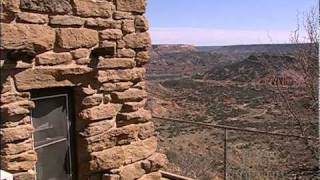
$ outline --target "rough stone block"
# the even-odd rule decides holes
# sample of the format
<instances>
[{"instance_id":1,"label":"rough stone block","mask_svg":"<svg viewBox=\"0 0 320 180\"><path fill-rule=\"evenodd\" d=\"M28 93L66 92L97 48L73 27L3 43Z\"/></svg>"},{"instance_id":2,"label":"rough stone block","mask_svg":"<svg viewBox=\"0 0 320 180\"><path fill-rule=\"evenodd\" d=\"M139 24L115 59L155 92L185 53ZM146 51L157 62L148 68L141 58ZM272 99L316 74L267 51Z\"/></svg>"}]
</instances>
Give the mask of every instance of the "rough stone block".
<instances>
[{"instance_id":1,"label":"rough stone block","mask_svg":"<svg viewBox=\"0 0 320 180\"><path fill-rule=\"evenodd\" d=\"M39 53L50 50L52 49L55 41L55 31L49 27L47 26L38 25L30 24L1 24L1 43L0 48L3 49L13 50L20 49L28 50L33 51L37 53Z\"/></svg>"},{"instance_id":2,"label":"rough stone block","mask_svg":"<svg viewBox=\"0 0 320 180\"><path fill-rule=\"evenodd\" d=\"M135 32L135 24L133 20L123 20L122 24L122 28L123 32L127 34Z\"/></svg>"},{"instance_id":3,"label":"rough stone block","mask_svg":"<svg viewBox=\"0 0 320 180\"><path fill-rule=\"evenodd\" d=\"M115 83L104 83L101 88L102 91L106 92L119 91L123 91L128 89L134 84L131 82L119 82Z\"/></svg>"},{"instance_id":4,"label":"rough stone block","mask_svg":"<svg viewBox=\"0 0 320 180\"><path fill-rule=\"evenodd\" d=\"M90 50L89 49L81 48L79 49L78 49L71 51L71 53L74 59L89 58L90 52Z\"/></svg>"},{"instance_id":5,"label":"rough stone block","mask_svg":"<svg viewBox=\"0 0 320 180\"><path fill-rule=\"evenodd\" d=\"M25 101L20 101L8 104L2 105L1 108L1 114L3 118L6 117L11 116L22 115L26 115L30 113L30 109L34 108L34 104L33 102L28 100L23 100Z\"/></svg>"},{"instance_id":6,"label":"rough stone block","mask_svg":"<svg viewBox=\"0 0 320 180\"><path fill-rule=\"evenodd\" d=\"M53 25L71 26L80 26L84 25L85 20L79 17L75 16L62 15L58 15L56 16L50 16L50 24Z\"/></svg>"},{"instance_id":7,"label":"rough stone block","mask_svg":"<svg viewBox=\"0 0 320 180\"><path fill-rule=\"evenodd\" d=\"M157 141L156 137L147 138L149 139L133 142L130 145L122 146L124 153L125 160L125 164L130 164L136 162L140 160L145 159L155 153L157 148Z\"/></svg>"},{"instance_id":8,"label":"rough stone block","mask_svg":"<svg viewBox=\"0 0 320 180\"><path fill-rule=\"evenodd\" d=\"M112 98L114 101L121 102L135 102L140 101L147 97L147 93L146 91L132 88L123 92L115 92L111 93Z\"/></svg>"},{"instance_id":9,"label":"rough stone block","mask_svg":"<svg viewBox=\"0 0 320 180\"><path fill-rule=\"evenodd\" d=\"M122 111L125 112L131 112L136 111L144 107L145 107L147 100L145 99L139 102L125 102L122 108Z\"/></svg>"},{"instance_id":10,"label":"rough stone block","mask_svg":"<svg viewBox=\"0 0 320 180\"><path fill-rule=\"evenodd\" d=\"M152 173L151 173L144 175L140 178L137 180L161 180L162 179L161 174L160 172L154 172Z\"/></svg>"},{"instance_id":11,"label":"rough stone block","mask_svg":"<svg viewBox=\"0 0 320 180\"><path fill-rule=\"evenodd\" d=\"M149 27L147 19L145 16L137 16L135 19L135 23L134 21L136 31L139 32L144 32L150 29L149 28Z\"/></svg>"},{"instance_id":12,"label":"rough stone block","mask_svg":"<svg viewBox=\"0 0 320 180\"><path fill-rule=\"evenodd\" d=\"M98 106L83 110L79 115L82 119L86 120L95 121L100 120L114 118L120 109L122 107L117 104L104 104L106 105L102 105Z\"/></svg>"},{"instance_id":13,"label":"rough stone block","mask_svg":"<svg viewBox=\"0 0 320 180\"><path fill-rule=\"evenodd\" d=\"M133 12L144 13L146 8L146 1L144 0L118 0L116 1L117 5L117 10L129 12Z\"/></svg>"},{"instance_id":14,"label":"rough stone block","mask_svg":"<svg viewBox=\"0 0 320 180\"><path fill-rule=\"evenodd\" d=\"M143 68L132 68L134 69L118 70L111 70L99 71L98 73L98 77L97 77L100 83L101 82L118 81L139 81L143 79L145 74L145 69Z\"/></svg>"},{"instance_id":15,"label":"rough stone block","mask_svg":"<svg viewBox=\"0 0 320 180\"><path fill-rule=\"evenodd\" d=\"M136 59L135 59L138 65L141 66L149 62L150 56L148 51L140 51L142 52L138 52L136 56Z\"/></svg>"},{"instance_id":16,"label":"rough stone block","mask_svg":"<svg viewBox=\"0 0 320 180\"><path fill-rule=\"evenodd\" d=\"M119 29L121 28L121 21L116 21L108 19L94 18L88 18L85 23L87 27L102 28Z\"/></svg>"},{"instance_id":17,"label":"rough stone block","mask_svg":"<svg viewBox=\"0 0 320 180\"><path fill-rule=\"evenodd\" d=\"M137 123L141 123L148 122L152 117L150 111L146 110L145 110L142 108L137 111L128 113L122 113L118 114L117 119L117 125L118 127L130 124Z\"/></svg>"},{"instance_id":18,"label":"rough stone block","mask_svg":"<svg viewBox=\"0 0 320 180\"><path fill-rule=\"evenodd\" d=\"M5 93L1 94L0 101L0 103L1 105L6 104L13 103L19 101L24 101L30 99L30 93L28 92L19 93L17 92L7 92L9 93Z\"/></svg>"},{"instance_id":19,"label":"rough stone block","mask_svg":"<svg viewBox=\"0 0 320 180\"><path fill-rule=\"evenodd\" d=\"M72 7L69 0L22 0L20 1L21 3L20 8L25 10L43 12L47 13L62 14L67 14L72 13Z\"/></svg>"},{"instance_id":20,"label":"rough stone block","mask_svg":"<svg viewBox=\"0 0 320 180\"><path fill-rule=\"evenodd\" d=\"M14 155L1 156L1 168L12 172L27 171L33 169L34 166L37 159L37 157L35 151L31 150L20 154Z\"/></svg>"},{"instance_id":21,"label":"rough stone block","mask_svg":"<svg viewBox=\"0 0 320 180\"><path fill-rule=\"evenodd\" d=\"M108 170L113 168L120 167L123 163L125 159L125 155L123 151L124 151L122 147L115 147L103 151L91 153L91 158L92 160L90 162L90 170L94 171L95 172L104 170Z\"/></svg>"},{"instance_id":22,"label":"rough stone block","mask_svg":"<svg viewBox=\"0 0 320 180\"><path fill-rule=\"evenodd\" d=\"M119 20L125 19L132 20L134 19L134 15L133 17L132 13L119 11L115 11L117 12L114 12L113 17L114 19Z\"/></svg>"},{"instance_id":23,"label":"rough stone block","mask_svg":"<svg viewBox=\"0 0 320 180\"><path fill-rule=\"evenodd\" d=\"M117 52L118 57L123 58L132 58L136 56L136 54L134 50L130 49L118 49Z\"/></svg>"},{"instance_id":24,"label":"rough stone block","mask_svg":"<svg viewBox=\"0 0 320 180\"><path fill-rule=\"evenodd\" d=\"M1 155L13 155L18 154L23 152L28 151L33 149L33 144L31 139L29 139L27 140L22 142L16 143L9 143L2 145L1 150Z\"/></svg>"},{"instance_id":25,"label":"rough stone block","mask_svg":"<svg viewBox=\"0 0 320 180\"><path fill-rule=\"evenodd\" d=\"M39 65L54 65L63 64L67 64L71 63L72 59L73 59L71 54L69 52L57 53L52 52L48 52L41 54L37 56L36 57L36 64Z\"/></svg>"},{"instance_id":26,"label":"rough stone block","mask_svg":"<svg viewBox=\"0 0 320 180\"><path fill-rule=\"evenodd\" d=\"M48 15L39 14L33 13L23 12L19 12L17 15L17 22L29 23L38 24L46 24L48 21Z\"/></svg>"},{"instance_id":27,"label":"rough stone block","mask_svg":"<svg viewBox=\"0 0 320 180\"><path fill-rule=\"evenodd\" d=\"M20 125L15 127L9 128L1 128L0 132L1 138L1 144L10 143L12 143L16 141L19 141L31 138L33 130L32 126L28 124L26 125Z\"/></svg>"},{"instance_id":28,"label":"rough stone block","mask_svg":"<svg viewBox=\"0 0 320 180\"><path fill-rule=\"evenodd\" d=\"M122 180L135 180L139 178L145 174L146 173L144 169L142 168L141 163L142 162L136 162L136 163L125 166L123 166L120 168L120 172L119 174Z\"/></svg>"},{"instance_id":29,"label":"rough stone block","mask_svg":"<svg viewBox=\"0 0 320 180\"><path fill-rule=\"evenodd\" d=\"M105 120L104 121L100 121L91 123L86 127L85 128L80 134L85 137L90 137L101 134L106 132L112 128L115 127L115 121Z\"/></svg>"},{"instance_id":30,"label":"rough stone block","mask_svg":"<svg viewBox=\"0 0 320 180\"><path fill-rule=\"evenodd\" d=\"M134 59L130 58L104 58L100 60L97 66L97 67L101 69L105 68L108 69L124 69L131 68L135 67L136 63L135 63Z\"/></svg>"},{"instance_id":31,"label":"rough stone block","mask_svg":"<svg viewBox=\"0 0 320 180\"><path fill-rule=\"evenodd\" d=\"M97 31L84 28L62 28L58 30L57 35L57 42L60 48L68 49L85 48L89 48L94 46L99 43L98 42L99 40Z\"/></svg>"},{"instance_id":32,"label":"rough stone block","mask_svg":"<svg viewBox=\"0 0 320 180\"><path fill-rule=\"evenodd\" d=\"M101 94L97 94L89 96L88 96L83 99L82 101L82 105L86 107L91 107L96 106L101 104L103 100L103 95Z\"/></svg>"},{"instance_id":33,"label":"rough stone block","mask_svg":"<svg viewBox=\"0 0 320 180\"><path fill-rule=\"evenodd\" d=\"M69 80L64 79L62 80L58 80L57 77L58 69L54 69L38 68L36 69L28 69L24 71L18 73L14 76L15 82L17 89L23 91L32 89L36 89L53 87L57 87L74 86L75 84Z\"/></svg>"},{"instance_id":34,"label":"rough stone block","mask_svg":"<svg viewBox=\"0 0 320 180\"><path fill-rule=\"evenodd\" d=\"M125 42L127 47L132 48L146 48L151 46L151 40L150 36L148 32L143 32L145 33L135 33L129 34L123 37L123 39Z\"/></svg>"},{"instance_id":35,"label":"rough stone block","mask_svg":"<svg viewBox=\"0 0 320 180\"><path fill-rule=\"evenodd\" d=\"M87 17L104 17L106 18L111 17L112 13L112 12L115 8L113 4L113 3L103 0L74 0L76 10L76 14L80 16Z\"/></svg>"},{"instance_id":36,"label":"rough stone block","mask_svg":"<svg viewBox=\"0 0 320 180\"><path fill-rule=\"evenodd\" d=\"M114 40L121 39L123 35L121 30L119 29L107 29L103 31L100 31L100 38L104 40Z\"/></svg>"}]
</instances>

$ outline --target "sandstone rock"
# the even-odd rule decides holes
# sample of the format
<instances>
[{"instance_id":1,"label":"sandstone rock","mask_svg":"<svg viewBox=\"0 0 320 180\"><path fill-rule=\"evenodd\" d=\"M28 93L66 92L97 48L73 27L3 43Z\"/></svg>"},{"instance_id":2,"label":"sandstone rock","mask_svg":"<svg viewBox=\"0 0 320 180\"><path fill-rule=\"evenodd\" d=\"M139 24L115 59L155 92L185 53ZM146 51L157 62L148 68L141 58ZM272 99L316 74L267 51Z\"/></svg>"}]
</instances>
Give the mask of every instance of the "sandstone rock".
<instances>
[{"instance_id":1,"label":"sandstone rock","mask_svg":"<svg viewBox=\"0 0 320 180\"><path fill-rule=\"evenodd\" d=\"M1 168L5 169L8 171L14 172L23 171L27 171L31 169L33 169L37 159L36 153L32 150L20 154L14 155L1 156Z\"/></svg>"},{"instance_id":2,"label":"sandstone rock","mask_svg":"<svg viewBox=\"0 0 320 180\"><path fill-rule=\"evenodd\" d=\"M146 82L145 81L141 81L137 83L132 87L139 89L144 90L146 89Z\"/></svg>"},{"instance_id":3,"label":"sandstone rock","mask_svg":"<svg viewBox=\"0 0 320 180\"><path fill-rule=\"evenodd\" d=\"M152 122L146 122L148 123L138 124L139 127L138 138L142 140L146 139L150 137L154 136L155 132L155 130L154 123Z\"/></svg>"},{"instance_id":4,"label":"sandstone rock","mask_svg":"<svg viewBox=\"0 0 320 180\"><path fill-rule=\"evenodd\" d=\"M117 53L118 57L125 58L131 58L135 57L136 54L134 50L130 49L118 49Z\"/></svg>"},{"instance_id":5,"label":"sandstone rock","mask_svg":"<svg viewBox=\"0 0 320 180\"><path fill-rule=\"evenodd\" d=\"M95 172L100 171L107 170L118 167L122 165L125 159L124 152L122 151L124 151L122 147L115 147L103 151L91 153L91 158L92 160L90 162L90 170L94 171Z\"/></svg>"},{"instance_id":6,"label":"sandstone rock","mask_svg":"<svg viewBox=\"0 0 320 180\"><path fill-rule=\"evenodd\" d=\"M116 174L105 174L102 176L102 180L120 180L120 176Z\"/></svg>"},{"instance_id":7,"label":"sandstone rock","mask_svg":"<svg viewBox=\"0 0 320 180\"><path fill-rule=\"evenodd\" d=\"M55 70L57 75L58 79L64 79L64 76L67 75L72 75L74 77L74 75L81 75L89 73L93 71L93 69L87 66L79 66L73 64L62 66L58 67L56 65L56 69L52 69ZM76 84L79 82L83 82L83 79L75 78L73 78L79 81L77 82L73 82ZM70 79L71 81L71 78Z\"/></svg>"},{"instance_id":8,"label":"sandstone rock","mask_svg":"<svg viewBox=\"0 0 320 180\"><path fill-rule=\"evenodd\" d=\"M144 0L118 0L116 1L117 3L117 10L123 11L132 12L144 13L146 8L146 1Z\"/></svg>"},{"instance_id":9,"label":"sandstone rock","mask_svg":"<svg viewBox=\"0 0 320 180\"><path fill-rule=\"evenodd\" d=\"M38 68L36 69L28 69L24 71L17 73L14 77L17 89L21 91L29 90L32 89L36 89L53 87L57 87L74 86L75 84L69 80L58 80L57 77L57 69L52 69Z\"/></svg>"},{"instance_id":10,"label":"sandstone rock","mask_svg":"<svg viewBox=\"0 0 320 180\"><path fill-rule=\"evenodd\" d=\"M82 119L87 120L94 121L98 120L109 119L115 117L118 112L120 108L119 105L115 104L104 104L106 105L102 105L98 106L83 110L79 115Z\"/></svg>"},{"instance_id":11,"label":"sandstone rock","mask_svg":"<svg viewBox=\"0 0 320 180\"><path fill-rule=\"evenodd\" d=\"M161 173L159 172L155 172L151 173L144 175L140 178L137 180L161 180L162 178L161 177Z\"/></svg>"},{"instance_id":12,"label":"sandstone rock","mask_svg":"<svg viewBox=\"0 0 320 180\"><path fill-rule=\"evenodd\" d=\"M127 19L132 20L134 19L134 15L133 17L132 13L119 11L115 11L117 12L114 12L113 17L114 19L118 20Z\"/></svg>"},{"instance_id":13,"label":"sandstone rock","mask_svg":"<svg viewBox=\"0 0 320 180\"><path fill-rule=\"evenodd\" d=\"M127 34L135 32L135 25L133 20L124 20L122 23L122 28L123 32Z\"/></svg>"},{"instance_id":14,"label":"sandstone rock","mask_svg":"<svg viewBox=\"0 0 320 180\"><path fill-rule=\"evenodd\" d=\"M90 152L103 151L101 150L107 149L113 147L117 145L127 145L134 141L143 140L153 136L154 135L154 131L153 124L149 122L150 123L137 124L133 124L119 128L114 128L97 135L88 137L89 138L82 139L83 143L83 144L87 144L87 151ZM114 121L108 121L114 123L116 122Z\"/></svg>"},{"instance_id":15,"label":"sandstone rock","mask_svg":"<svg viewBox=\"0 0 320 180\"><path fill-rule=\"evenodd\" d=\"M104 48L114 49L113 50L113 54L115 54L116 46L117 48L117 43L113 41L103 40L105 41L100 41L99 46L99 47Z\"/></svg>"},{"instance_id":16,"label":"sandstone rock","mask_svg":"<svg viewBox=\"0 0 320 180\"><path fill-rule=\"evenodd\" d=\"M1 7L3 11L18 12L19 12L20 0L2 0L1 3Z\"/></svg>"},{"instance_id":17,"label":"sandstone rock","mask_svg":"<svg viewBox=\"0 0 320 180\"><path fill-rule=\"evenodd\" d=\"M34 108L34 104L33 102L28 100L23 100L25 101L20 101L4 105L1 106L1 112L3 116L2 117L12 116L19 115L25 115L30 113L30 109Z\"/></svg>"},{"instance_id":18,"label":"sandstone rock","mask_svg":"<svg viewBox=\"0 0 320 180\"><path fill-rule=\"evenodd\" d=\"M78 49L71 51L71 53L74 59L88 58L90 54L90 50L89 49L81 48L79 49Z\"/></svg>"},{"instance_id":19,"label":"sandstone rock","mask_svg":"<svg viewBox=\"0 0 320 180\"><path fill-rule=\"evenodd\" d=\"M82 105L86 107L90 107L98 105L102 103L103 99L103 95L101 94L97 94L89 96L88 96L83 99L82 101Z\"/></svg>"},{"instance_id":20,"label":"sandstone rock","mask_svg":"<svg viewBox=\"0 0 320 180\"><path fill-rule=\"evenodd\" d=\"M97 66L97 67L101 69L105 68L108 69L122 69L131 68L135 67L135 63L134 59L130 58L104 58L100 60Z\"/></svg>"},{"instance_id":21,"label":"sandstone rock","mask_svg":"<svg viewBox=\"0 0 320 180\"><path fill-rule=\"evenodd\" d=\"M8 23L14 20L16 13L20 11L19 7L20 3L20 0L2 0L1 3L1 9L0 18L1 22L5 22Z\"/></svg>"},{"instance_id":22,"label":"sandstone rock","mask_svg":"<svg viewBox=\"0 0 320 180\"><path fill-rule=\"evenodd\" d=\"M122 108L122 111L126 112L130 112L137 111L137 110L142 108L145 107L146 103L147 100L145 99L139 102L125 102Z\"/></svg>"},{"instance_id":23,"label":"sandstone rock","mask_svg":"<svg viewBox=\"0 0 320 180\"><path fill-rule=\"evenodd\" d=\"M72 55L68 52L58 53L51 52L47 52L36 56L36 64L39 65L51 65L66 64L71 63L72 59Z\"/></svg>"},{"instance_id":24,"label":"sandstone rock","mask_svg":"<svg viewBox=\"0 0 320 180\"><path fill-rule=\"evenodd\" d=\"M121 49L126 47L126 42L124 40L120 39L121 40L117 40L117 48Z\"/></svg>"},{"instance_id":25,"label":"sandstone rock","mask_svg":"<svg viewBox=\"0 0 320 180\"><path fill-rule=\"evenodd\" d=\"M9 93L5 93L1 94L0 101L0 103L1 105L6 104L13 103L19 101L24 101L30 99L30 93L28 92L16 93L18 92L7 92Z\"/></svg>"},{"instance_id":26,"label":"sandstone rock","mask_svg":"<svg viewBox=\"0 0 320 180\"><path fill-rule=\"evenodd\" d=\"M50 16L50 23L51 25L55 25L72 26L80 26L84 25L85 20L79 17L66 15L58 15L56 16Z\"/></svg>"},{"instance_id":27,"label":"sandstone rock","mask_svg":"<svg viewBox=\"0 0 320 180\"><path fill-rule=\"evenodd\" d=\"M11 143L17 141L23 140L31 138L33 130L32 126L30 125L20 125L15 127L9 128L1 128L0 131L1 140L1 144L7 143Z\"/></svg>"},{"instance_id":28,"label":"sandstone rock","mask_svg":"<svg viewBox=\"0 0 320 180\"><path fill-rule=\"evenodd\" d=\"M135 21L135 27L138 33L139 32L144 32L148 30L149 28L148 22L145 16L136 16Z\"/></svg>"},{"instance_id":29,"label":"sandstone rock","mask_svg":"<svg viewBox=\"0 0 320 180\"><path fill-rule=\"evenodd\" d=\"M1 89L0 87L1 93L3 93L12 92L14 88L13 81L12 77L8 75L2 74L1 75ZM3 71L0 72L3 73Z\"/></svg>"},{"instance_id":30,"label":"sandstone rock","mask_svg":"<svg viewBox=\"0 0 320 180\"><path fill-rule=\"evenodd\" d=\"M122 38L123 35L121 30L117 29L107 29L103 31L100 31L100 38L104 40L116 40Z\"/></svg>"},{"instance_id":31,"label":"sandstone rock","mask_svg":"<svg viewBox=\"0 0 320 180\"><path fill-rule=\"evenodd\" d=\"M35 172L32 170L28 170L27 172L23 172L15 173L14 176L14 180L34 180L35 178Z\"/></svg>"},{"instance_id":32,"label":"sandstone rock","mask_svg":"<svg viewBox=\"0 0 320 180\"><path fill-rule=\"evenodd\" d=\"M31 23L38 24L44 24L48 22L48 17L47 15L32 13L23 12L19 12L17 15L17 22Z\"/></svg>"},{"instance_id":33,"label":"sandstone rock","mask_svg":"<svg viewBox=\"0 0 320 180\"><path fill-rule=\"evenodd\" d=\"M93 86L90 85L86 85L88 86L82 86L77 89L78 90L85 95L92 95L98 92L97 91L97 90L91 87Z\"/></svg>"},{"instance_id":34,"label":"sandstone rock","mask_svg":"<svg viewBox=\"0 0 320 180\"><path fill-rule=\"evenodd\" d=\"M86 20L86 25L87 27L102 28L119 29L121 28L121 21L116 21L107 19L95 18L90 18Z\"/></svg>"},{"instance_id":35,"label":"sandstone rock","mask_svg":"<svg viewBox=\"0 0 320 180\"><path fill-rule=\"evenodd\" d=\"M31 124L31 121L30 116L22 115L18 115L16 116L12 116L8 117L2 116L1 128L11 128L21 125Z\"/></svg>"},{"instance_id":36,"label":"sandstone rock","mask_svg":"<svg viewBox=\"0 0 320 180\"><path fill-rule=\"evenodd\" d=\"M148 32L143 32L145 33L135 33L129 34L123 37L123 39L125 42L127 47L132 48L145 48L150 47L151 43L151 40Z\"/></svg>"},{"instance_id":37,"label":"sandstone rock","mask_svg":"<svg viewBox=\"0 0 320 180\"><path fill-rule=\"evenodd\" d=\"M131 82L120 82L116 83L104 83L102 86L101 90L105 92L119 91L123 91L128 89L134 84Z\"/></svg>"},{"instance_id":38,"label":"sandstone rock","mask_svg":"<svg viewBox=\"0 0 320 180\"><path fill-rule=\"evenodd\" d=\"M95 152L91 153L90 170L94 171L95 172L100 171L111 170L110 169L119 167L124 164L129 164L146 158L153 154L156 150L157 147L157 143L156 138L152 137L150 138L142 141L132 142L131 144L122 146L118 146L97 152Z\"/></svg>"},{"instance_id":39,"label":"sandstone rock","mask_svg":"<svg viewBox=\"0 0 320 180\"><path fill-rule=\"evenodd\" d=\"M32 11L44 12L48 13L67 14L72 13L72 7L69 0L27 0L21 0L21 6L20 4L21 9Z\"/></svg>"},{"instance_id":40,"label":"sandstone rock","mask_svg":"<svg viewBox=\"0 0 320 180\"><path fill-rule=\"evenodd\" d=\"M135 59L138 65L140 65L140 66L145 64L148 63L150 58L149 53L148 51L141 51L143 52L138 52L136 56L136 59Z\"/></svg>"},{"instance_id":41,"label":"sandstone rock","mask_svg":"<svg viewBox=\"0 0 320 180\"><path fill-rule=\"evenodd\" d=\"M81 65L88 65L90 63L91 59L87 58L79 58L81 59L77 59L75 60L76 64Z\"/></svg>"},{"instance_id":42,"label":"sandstone rock","mask_svg":"<svg viewBox=\"0 0 320 180\"><path fill-rule=\"evenodd\" d=\"M113 4L113 3L103 0L74 0L76 10L76 14L80 16L87 17L104 17L106 18L111 17L112 13L112 12L115 8Z\"/></svg>"},{"instance_id":43,"label":"sandstone rock","mask_svg":"<svg viewBox=\"0 0 320 180\"><path fill-rule=\"evenodd\" d=\"M122 180L134 180L139 178L143 175L145 174L145 170L142 168L141 163L142 162L138 162L136 163L121 167L120 169L120 173L119 174Z\"/></svg>"},{"instance_id":44,"label":"sandstone rock","mask_svg":"<svg viewBox=\"0 0 320 180\"><path fill-rule=\"evenodd\" d=\"M166 155L159 153L154 153L152 156L148 157L148 159L142 162L142 166L145 171L148 172L153 172L157 171L166 166L167 163L168 165L168 158L167 160Z\"/></svg>"},{"instance_id":45,"label":"sandstone rock","mask_svg":"<svg viewBox=\"0 0 320 180\"><path fill-rule=\"evenodd\" d=\"M54 30L47 26L28 24L30 25L22 24L1 24L1 38L2 36L0 48L3 49L13 50L16 49L21 49L33 51L37 53L41 53L45 51L47 51L53 48L54 43L55 39L55 34Z\"/></svg>"},{"instance_id":46,"label":"sandstone rock","mask_svg":"<svg viewBox=\"0 0 320 180\"><path fill-rule=\"evenodd\" d=\"M154 137L152 137L145 140L138 141L136 142L132 142L130 145L122 146L124 153L125 160L125 164L128 164L133 163L146 158L150 156L156 151L157 147L157 139Z\"/></svg>"},{"instance_id":47,"label":"sandstone rock","mask_svg":"<svg viewBox=\"0 0 320 180\"><path fill-rule=\"evenodd\" d=\"M111 95L109 94L104 94L104 103L109 103L112 99L111 100Z\"/></svg>"},{"instance_id":48,"label":"sandstone rock","mask_svg":"<svg viewBox=\"0 0 320 180\"><path fill-rule=\"evenodd\" d=\"M89 48L94 46L99 43L98 42L99 40L97 31L83 28L62 28L58 30L57 35L57 43L61 49L62 48L68 49L85 48L83 47Z\"/></svg>"},{"instance_id":49,"label":"sandstone rock","mask_svg":"<svg viewBox=\"0 0 320 180\"><path fill-rule=\"evenodd\" d=\"M2 145L1 150L1 155L13 155L18 154L23 152L28 151L33 149L33 144L31 139L29 139L27 140L22 142L16 143L9 143Z\"/></svg>"},{"instance_id":50,"label":"sandstone rock","mask_svg":"<svg viewBox=\"0 0 320 180\"><path fill-rule=\"evenodd\" d=\"M147 93L146 91L132 88L123 92L115 92L111 93L112 99L115 101L126 102L131 101L135 102L140 101L147 97Z\"/></svg>"},{"instance_id":51,"label":"sandstone rock","mask_svg":"<svg viewBox=\"0 0 320 180\"><path fill-rule=\"evenodd\" d=\"M142 108L137 111L128 113L122 113L118 114L117 118L117 122L118 126L122 126L124 125L136 123L143 123L149 121L152 117L150 111L146 110Z\"/></svg>"},{"instance_id":52,"label":"sandstone rock","mask_svg":"<svg viewBox=\"0 0 320 180\"><path fill-rule=\"evenodd\" d=\"M116 81L138 81L143 79L145 74L145 69L143 68L132 68L134 69L118 70L111 70L99 71L98 74L98 80L103 83L103 82Z\"/></svg>"},{"instance_id":53,"label":"sandstone rock","mask_svg":"<svg viewBox=\"0 0 320 180\"><path fill-rule=\"evenodd\" d=\"M105 120L104 121L100 121L91 123L85 128L83 132L80 133L81 135L85 137L89 137L101 134L106 132L112 128L115 127L115 121Z\"/></svg>"}]
</instances>

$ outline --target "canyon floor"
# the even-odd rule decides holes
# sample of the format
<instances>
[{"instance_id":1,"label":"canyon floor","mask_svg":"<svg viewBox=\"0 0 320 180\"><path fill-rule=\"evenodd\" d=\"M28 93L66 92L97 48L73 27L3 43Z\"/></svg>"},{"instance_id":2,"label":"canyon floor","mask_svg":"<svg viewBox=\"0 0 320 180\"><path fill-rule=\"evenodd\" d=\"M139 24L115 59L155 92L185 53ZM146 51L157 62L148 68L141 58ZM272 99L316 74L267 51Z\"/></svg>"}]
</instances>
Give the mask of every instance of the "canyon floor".
<instances>
[{"instance_id":1,"label":"canyon floor","mask_svg":"<svg viewBox=\"0 0 320 180\"><path fill-rule=\"evenodd\" d=\"M231 126L248 129L289 134L302 135L299 126L286 108L286 104L279 97L279 91L272 86L254 81L249 82L230 80L231 79L216 80L195 77L194 75L205 74L210 67L194 65L197 70L190 74L190 64L175 63L174 73L167 73L164 63L153 63L149 69L147 82L149 94L148 107L152 112L154 116L167 117L202 123ZM301 178L314 179L319 178L317 174L319 167L314 153L319 153L314 147L319 147L318 141L310 140L306 146L306 140L297 138L273 136L248 132L233 131L229 129L227 144L227 171L228 179L296 179ZM159 139L159 150L167 155L170 163L164 170L197 179L222 179L224 171L224 129L212 129L192 124L166 121L154 118ZM318 137L318 113L306 111L302 108L310 103L308 98L298 86L285 92L294 104L294 110L308 129L308 136ZM179 52L179 56L190 52L190 46L186 51L184 46L184 51ZM166 59L157 57L153 59L166 61ZM171 58L176 56L171 54ZM177 53L177 47L174 52Z\"/></svg>"}]
</instances>

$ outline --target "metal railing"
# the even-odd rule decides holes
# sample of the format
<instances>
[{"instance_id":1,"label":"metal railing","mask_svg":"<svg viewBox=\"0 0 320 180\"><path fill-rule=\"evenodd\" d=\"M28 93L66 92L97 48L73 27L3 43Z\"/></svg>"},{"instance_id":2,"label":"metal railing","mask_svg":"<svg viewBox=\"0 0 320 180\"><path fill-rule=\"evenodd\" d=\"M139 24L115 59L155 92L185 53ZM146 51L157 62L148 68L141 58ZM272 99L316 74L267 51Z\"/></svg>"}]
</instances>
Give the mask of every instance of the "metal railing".
<instances>
[{"instance_id":1,"label":"metal railing","mask_svg":"<svg viewBox=\"0 0 320 180\"><path fill-rule=\"evenodd\" d=\"M224 131L224 156L223 160L224 172L224 179L226 180L227 178L227 153L228 149L227 148L228 134L228 130L246 132L258 134L263 134L271 136L275 136L286 137L296 138L310 140L319 141L320 139L315 137L313 137L307 136L309 137L299 135L282 133L264 131L245 128L241 128L232 126L218 125L205 123L190 121L172 118L166 117L161 117L153 115L153 118L165 121L175 122L182 123L193 124L199 126L203 126L209 128L219 129L223 129Z\"/></svg>"}]
</instances>

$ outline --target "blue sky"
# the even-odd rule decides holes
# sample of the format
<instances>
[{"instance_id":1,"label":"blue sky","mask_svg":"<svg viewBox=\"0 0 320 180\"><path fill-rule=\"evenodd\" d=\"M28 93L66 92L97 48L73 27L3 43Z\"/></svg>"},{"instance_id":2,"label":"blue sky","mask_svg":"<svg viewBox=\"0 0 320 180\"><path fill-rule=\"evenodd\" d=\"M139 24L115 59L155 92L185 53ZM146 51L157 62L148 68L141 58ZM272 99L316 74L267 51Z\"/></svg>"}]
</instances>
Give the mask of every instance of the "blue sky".
<instances>
[{"instance_id":1,"label":"blue sky","mask_svg":"<svg viewBox=\"0 0 320 180\"><path fill-rule=\"evenodd\" d=\"M305 12L313 6L318 5L318 0L148 0L147 15L150 25L150 31L154 44L175 44L182 43L198 45L220 45L243 44L282 43L288 43L290 34L296 27L297 21L297 14Z\"/></svg>"}]
</instances>

